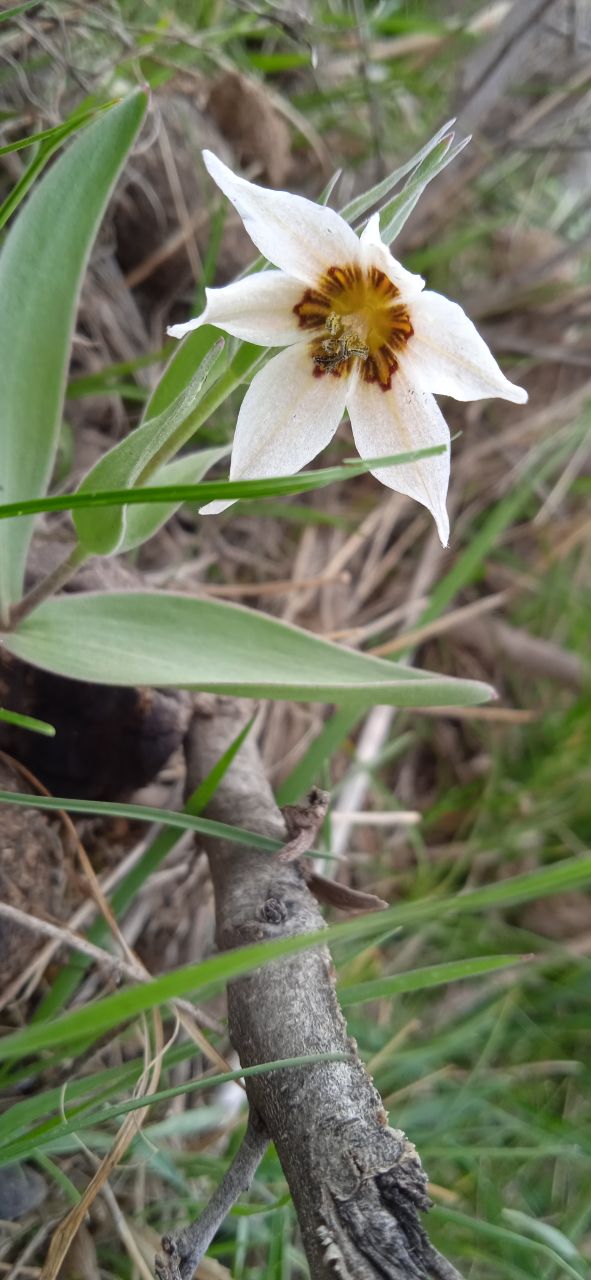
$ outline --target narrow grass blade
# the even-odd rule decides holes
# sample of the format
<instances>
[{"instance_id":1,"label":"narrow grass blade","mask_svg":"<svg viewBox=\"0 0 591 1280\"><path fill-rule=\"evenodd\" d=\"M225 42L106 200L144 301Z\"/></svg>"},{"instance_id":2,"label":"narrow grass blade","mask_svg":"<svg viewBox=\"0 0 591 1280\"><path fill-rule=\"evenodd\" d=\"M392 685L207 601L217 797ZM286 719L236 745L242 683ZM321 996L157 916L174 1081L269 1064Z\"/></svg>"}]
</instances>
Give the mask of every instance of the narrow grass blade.
<instances>
[{"instance_id":1,"label":"narrow grass blade","mask_svg":"<svg viewBox=\"0 0 591 1280\"><path fill-rule=\"evenodd\" d=\"M0 521L43 512L69 510L76 512L84 509L167 502L192 502L200 505L215 499L251 499L307 492L350 479L383 466L401 465L441 454L448 446L443 444L419 450L356 462L352 461L339 466L270 479L235 481L207 481L192 485L146 486L135 489L122 489L86 492L0 504Z\"/></svg>"},{"instance_id":2,"label":"narrow grass blade","mask_svg":"<svg viewBox=\"0 0 591 1280\"><path fill-rule=\"evenodd\" d=\"M318 932L250 946L210 957L204 961L165 974L137 987L130 987L63 1015L49 1023L31 1026L9 1034L0 1040L0 1060L13 1060L40 1050L58 1045L70 1045L89 1036L97 1038L104 1032L155 1006L181 996L211 993L230 980L266 962L316 946L360 938L371 938L383 933L386 928L409 927L456 914L474 914L493 908L508 907L591 883L591 854L562 860L549 866L471 891L442 898L429 899L397 905L387 911L354 919Z\"/></svg>"},{"instance_id":3,"label":"narrow grass blade","mask_svg":"<svg viewBox=\"0 0 591 1280\"><path fill-rule=\"evenodd\" d=\"M346 1007L352 1005L405 993L422 990L452 982L467 980L523 963L528 957L517 955L501 955L475 958L444 963L393 975L359 984L339 987L339 997L342 1005Z\"/></svg>"},{"instance_id":4,"label":"narrow grass blade","mask_svg":"<svg viewBox=\"0 0 591 1280\"><path fill-rule=\"evenodd\" d=\"M54 737L56 732L54 726L44 721L3 708L0 708L0 721L14 725L18 727L38 733L44 736Z\"/></svg>"}]
</instances>

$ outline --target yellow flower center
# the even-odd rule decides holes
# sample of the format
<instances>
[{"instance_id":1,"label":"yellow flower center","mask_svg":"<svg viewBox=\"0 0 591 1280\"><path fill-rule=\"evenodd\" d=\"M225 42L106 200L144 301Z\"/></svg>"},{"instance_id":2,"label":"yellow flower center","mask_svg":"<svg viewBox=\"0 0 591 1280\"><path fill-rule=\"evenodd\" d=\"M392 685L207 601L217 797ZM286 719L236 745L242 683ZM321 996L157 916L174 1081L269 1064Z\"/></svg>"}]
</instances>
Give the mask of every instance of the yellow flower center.
<instances>
[{"instance_id":1,"label":"yellow flower center","mask_svg":"<svg viewBox=\"0 0 591 1280\"><path fill-rule=\"evenodd\" d=\"M412 335L413 330L408 311L399 301L399 290L385 274L373 266L364 271L357 264L344 267L331 266L321 278L317 287L307 289L294 309L301 328L315 333L309 347L315 376L320 377L328 373L338 377L351 371L354 359L359 361L363 381L376 383L384 390L390 389L392 376L398 367L398 354Z\"/></svg>"}]
</instances>

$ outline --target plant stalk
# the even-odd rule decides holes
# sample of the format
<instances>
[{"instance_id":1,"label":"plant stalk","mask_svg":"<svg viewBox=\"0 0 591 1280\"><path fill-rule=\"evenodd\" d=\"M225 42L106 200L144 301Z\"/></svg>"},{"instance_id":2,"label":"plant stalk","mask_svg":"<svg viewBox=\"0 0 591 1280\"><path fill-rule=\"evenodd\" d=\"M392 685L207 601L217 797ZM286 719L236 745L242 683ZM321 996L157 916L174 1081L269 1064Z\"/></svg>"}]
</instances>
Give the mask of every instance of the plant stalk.
<instances>
[{"instance_id":1,"label":"plant stalk","mask_svg":"<svg viewBox=\"0 0 591 1280\"><path fill-rule=\"evenodd\" d=\"M44 577L15 605L11 608L7 625L3 629L7 631L14 631L19 627L23 620L47 600L57 593L74 575L83 562L88 558L88 554L80 543L76 543L66 558Z\"/></svg>"}]
</instances>

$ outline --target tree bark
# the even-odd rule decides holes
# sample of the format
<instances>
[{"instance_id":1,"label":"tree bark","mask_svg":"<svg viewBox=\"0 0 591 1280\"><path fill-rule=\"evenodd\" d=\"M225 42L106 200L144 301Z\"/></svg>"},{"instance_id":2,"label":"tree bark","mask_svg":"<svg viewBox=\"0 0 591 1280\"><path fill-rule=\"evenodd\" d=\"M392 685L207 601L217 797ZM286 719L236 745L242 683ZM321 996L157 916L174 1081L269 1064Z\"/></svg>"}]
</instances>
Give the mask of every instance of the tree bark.
<instances>
[{"instance_id":1,"label":"tree bark","mask_svg":"<svg viewBox=\"0 0 591 1280\"><path fill-rule=\"evenodd\" d=\"M335 994L332 961L327 947L318 946L294 957L274 961L228 984L229 1034L243 1066L318 1053L343 1053L349 1060L285 1069L246 1079L248 1102L276 1147L292 1195L313 1280L457 1280L458 1272L431 1246L419 1214L429 1207L426 1176L414 1147L401 1131L390 1127L382 1102L358 1055ZM287 862L256 850L209 838L205 841L215 890L217 942L225 950L259 940L287 937L321 929L324 923L298 862ZM249 737L231 765L207 810L210 816L285 841L285 821L275 802L255 746ZM186 742L188 790L195 789L235 738L245 717L239 703L218 698L206 724L199 713L192 723ZM191 1276L177 1254L178 1270L159 1274Z\"/></svg>"}]
</instances>

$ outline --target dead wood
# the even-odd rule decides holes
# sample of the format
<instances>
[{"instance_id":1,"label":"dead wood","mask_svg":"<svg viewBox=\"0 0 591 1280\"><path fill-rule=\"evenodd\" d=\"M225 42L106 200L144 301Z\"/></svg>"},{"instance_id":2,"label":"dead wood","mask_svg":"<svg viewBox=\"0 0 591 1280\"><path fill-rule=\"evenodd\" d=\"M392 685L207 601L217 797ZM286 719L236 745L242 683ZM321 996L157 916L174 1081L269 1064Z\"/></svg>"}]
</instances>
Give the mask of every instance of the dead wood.
<instances>
[{"instance_id":1,"label":"dead wood","mask_svg":"<svg viewBox=\"0 0 591 1280\"><path fill-rule=\"evenodd\" d=\"M236 1196L245 1187L245 1170L253 1177L267 1138L274 1142L291 1192L313 1280L457 1280L458 1273L431 1245L419 1215L429 1207L426 1176L414 1147L400 1130L390 1128L382 1102L359 1057L336 998L331 958L327 948L320 945L299 955L274 962L230 983L228 990L229 1034L243 1066L312 1054L343 1054L343 1060L285 1069L248 1078L246 1085L251 1111L246 1157L227 1176L213 1200L228 1208L228 1178L233 1182ZM262 940L284 938L321 929L324 923L298 861L287 861L216 839L205 841L215 889L217 942L223 950ZM220 784L209 810L210 815L286 842L286 823L275 802L255 745L248 739ZM188 789L196 787L235 738L244 714L232 699L218 699L207 720L197 715L186 740ZM204 1235L199 1224L162 1239L166 1257L157 1263L158 1280L189 1280L199 1259ZM206 1212L211 1224L213 1202Z\"/></svg>"}]
</instances>

